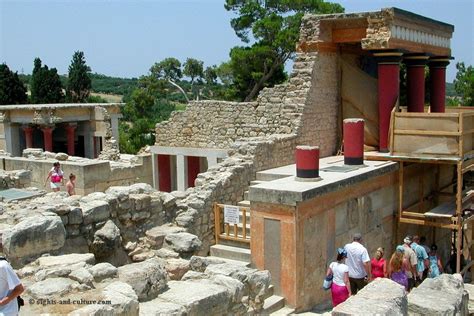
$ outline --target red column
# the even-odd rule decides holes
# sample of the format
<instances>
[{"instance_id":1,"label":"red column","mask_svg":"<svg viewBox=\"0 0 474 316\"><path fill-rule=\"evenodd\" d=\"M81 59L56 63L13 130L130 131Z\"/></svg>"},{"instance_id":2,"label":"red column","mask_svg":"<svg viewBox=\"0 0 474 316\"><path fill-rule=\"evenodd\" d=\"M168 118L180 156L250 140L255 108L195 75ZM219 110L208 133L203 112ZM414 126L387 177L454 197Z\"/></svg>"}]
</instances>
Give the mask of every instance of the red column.
<instances>
[{"instance_id":1,"label":"red column","mask_svg":"<svg viewBox=\"0 0 474 316\"><path fill-rule=\"evenodd\" d=\"M74 156L75 152L75 130L77 126L72 124L68 124L65 128L66 129L67 137L67 147L68 155L73 156Z\"/></svg>"},{"instance_id":2,"label":"red column","mask_svg":"<svg viewBox=\"0 0 474 316\"><path fill-rule=\"evenodd\" d=\"M188 175L187 179L188 183L188 187L194 187L194 183L197 176L200 172L200 164L199 157L189 156L186 157L187 161L187 169Z\"/></svg>"},{"instance_id":3,"label":"red column","mask_svg":"<svg viewBox=\"0 0 474 316\"><path fill-rule=\"evenodd\" d=\"M378 99L379 121L379 152L388 152L388 136L391 112L399 97L399 78L400 62L402 54L401 52L381 52L373 54L377 58L378 66Z\"/></svg>"},{"instance_id":4,"label":"red column","mask_svg":"<svg viewBox=\"0 0 474 316\"><path fill-rule=\"evenodd\" d=\"M42 130L44 139L44 150L47 151L52 152L53 150L53 137L52 139L53 128L51 127L44 127L40 130Z\"/></svg>"},{"instance_id":5,"label":"red column","mask_svg":"<svg viewBox=\"0 0 474 316\"><path fill-rule=\"evenodd\" d=\"M430 80L430 106L431 112L445 112L446 81L446 68L449 63L450 57L431 57L429 62Z\"/></svg>"},{"instance_id":6,"label":"red column","mask_svg":"<svg viewBox=\"0 0 474 316\"><path fill-rule=\"evenodd\" d=\"M425 88L425 66L429 57L424 55L412 55L404 57L404 61L407 67L407 102L408 112L424 112Z\"/></svg>"},{"instance_id":7,"label":"red column","mask_svg":"<svg viewBox=\"0 0 474 316\"><path fill-rule=\"evenodd\" d=\"M362 165L364 157L364 119L353 118L355 119L345 119L343 122L343 128L344 150L344 163L347 165Z\"/></svg>"},{"instance_id":8,"label":"red column","mask_svg":"<svg viewBox=\"0 0 474 316\"><path fill-rule=\"evenodd\" d=\"M168 155L159 155L161 154L157 155L158 167L158 180L159 190L165 192L171 192L171 177L170 156Z\"/></svg>"},{"instance_id":9,"label":"red column","mask_svg":"<svg viewBox=\"0 0 474 316\"><path fill-rule=\"evenodd\" d=\"M23 130L25 134L26 146L26 148L33 148L33 131L34 131L33 127L29 127L29 126L27 127L23 127Z\"/></svg>"},{"instance_id":10,"label":"red column","mask_svg":"<svg viewBox=\"0 0 474 316\"><path fill-rule=\"evenodd\" d=\"M297 178L319 178L319 158L320 154L318 146L297 146L295 151L296 169L296 174Z\"/></svg>"}]
</instances>

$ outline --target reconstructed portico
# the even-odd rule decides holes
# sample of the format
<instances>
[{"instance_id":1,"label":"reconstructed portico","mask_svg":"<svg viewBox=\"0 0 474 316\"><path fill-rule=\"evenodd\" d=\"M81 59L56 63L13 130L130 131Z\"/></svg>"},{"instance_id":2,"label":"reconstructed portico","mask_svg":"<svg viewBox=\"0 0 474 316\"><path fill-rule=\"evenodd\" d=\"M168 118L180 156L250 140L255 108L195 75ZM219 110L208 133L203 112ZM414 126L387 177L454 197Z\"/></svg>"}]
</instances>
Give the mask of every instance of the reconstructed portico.
<instances>
[{"instance_id":1,"label":"reconstructed portico","mask_svg":"<svg viewBox=\"0 0 474 316\"><path fill-rule=\"evenodd\" d=\"M52 152L64 152L72 156L78 156L90 158L96 158L102 149L108 129L111 129L113 137L118 140L118 120L121 116L120 111L121 103L95 104L52 104L6 105L1 107L0 114L0 149L10 153L14 156L21 156L23 149L28 148L40 148Z\"/></svg>"}]
</instances>

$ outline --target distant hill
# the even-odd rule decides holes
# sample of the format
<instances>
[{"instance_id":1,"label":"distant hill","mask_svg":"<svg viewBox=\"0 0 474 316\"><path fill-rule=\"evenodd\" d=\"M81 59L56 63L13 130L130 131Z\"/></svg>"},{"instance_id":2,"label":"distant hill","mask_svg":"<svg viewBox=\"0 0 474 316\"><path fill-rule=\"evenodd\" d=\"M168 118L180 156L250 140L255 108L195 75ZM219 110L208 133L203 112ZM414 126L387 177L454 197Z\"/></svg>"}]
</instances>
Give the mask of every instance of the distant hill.
<instances>
[{"instance_id":1,"label":"distant hill","mask_svg":"<svg viewBox=\"0 0 474 316\"><path fill-rule=\"evenodd\" d=\"M92 92L99 94L104 94L124 96L129 94L137 87L138 83L138 78L124 78L112 77L105 75L95 73L91 74L92 88ZM29 75L19 74L20 79L28 86L31 76ZM65 87L67 80L67 75L60 75L60 79L64 87Z\"/></svg>"}]
</instances>

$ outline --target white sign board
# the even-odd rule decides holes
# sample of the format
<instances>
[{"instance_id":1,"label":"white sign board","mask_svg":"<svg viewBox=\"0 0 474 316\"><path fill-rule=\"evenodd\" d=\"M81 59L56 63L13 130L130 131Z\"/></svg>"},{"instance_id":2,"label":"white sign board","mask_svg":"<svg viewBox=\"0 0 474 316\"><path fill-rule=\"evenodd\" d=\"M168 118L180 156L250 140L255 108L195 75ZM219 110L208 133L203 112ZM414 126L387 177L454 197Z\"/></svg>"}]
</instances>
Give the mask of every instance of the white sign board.
<instances>
[{"instance_id":1,"label":"white sign board","mask_svg":"<svg viewBox=\"0 0 474 316\"><path fill-rule=\"evenodd\" d=\"M237 206L224 205L224 223L233 224L231 225L239 224L239 207Z\"/></svg>"}]
</instances>

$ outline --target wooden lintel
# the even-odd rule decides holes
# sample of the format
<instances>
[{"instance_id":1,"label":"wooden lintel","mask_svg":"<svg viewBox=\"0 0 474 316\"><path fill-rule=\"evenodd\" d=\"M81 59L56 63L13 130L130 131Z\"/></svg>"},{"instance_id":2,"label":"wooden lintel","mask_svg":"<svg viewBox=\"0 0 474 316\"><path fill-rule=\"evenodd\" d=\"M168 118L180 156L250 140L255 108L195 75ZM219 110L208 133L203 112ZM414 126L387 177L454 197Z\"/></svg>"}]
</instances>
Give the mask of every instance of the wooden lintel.
<instances>
[{"instance_id":1,"label":"wooden lintel","mask_svg":"<svg viewBox=\"0 0 474 316\"><path fill-rule=\"evenodd\" d=\"M365 27L363 28L357 28L337 29L333 29L332 32L332 39L333 43L352 43L361 42L362 39L366 37L366 29Z\"/></svg>"},{"instance_id":2,"label":"wooden lintel","mask_svg":"<svg viewBox=\"0 0 474 316\"><path fill-rule=\"evenodd\" d=\"M459 225L451 224L445 224L429 221L424 220L407 218L401 217L400 219L399 217L399 222L403 223L419 225L424 226L428 226L441 228L452 229L457 229Z\"/></svg>"}]
</instances>

